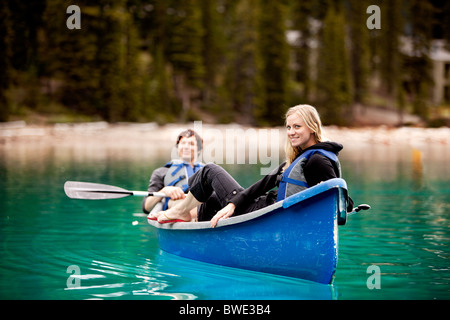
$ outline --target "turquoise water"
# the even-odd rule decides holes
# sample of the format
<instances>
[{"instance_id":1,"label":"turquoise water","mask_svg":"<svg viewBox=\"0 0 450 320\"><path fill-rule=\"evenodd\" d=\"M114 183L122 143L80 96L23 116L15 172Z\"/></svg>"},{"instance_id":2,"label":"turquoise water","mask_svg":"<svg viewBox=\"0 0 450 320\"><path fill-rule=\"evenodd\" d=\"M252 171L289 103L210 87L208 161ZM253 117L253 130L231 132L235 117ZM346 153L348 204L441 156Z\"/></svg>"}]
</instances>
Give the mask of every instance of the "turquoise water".
<instances>
[{"instance_id":1,"label":"turquoise water","mask_svg":"<svg viewBox=\"0 0 450 320\"><path fill-rule=\"evenodd\" d=\"M346 149L340 157L350 193L356 203L368 203L373 207L369 212L357 214L349 218L347 225L340 227L338 267L333 285L322 285L300 280L205 264L161 253L158 247L155 231L147 224L145 216L140 213L141 199L132 197L114 200L98 201L69 200L64 194L63 185L66 180L88 181L115 185L134 190L145 190L148 178L153 169L164 163L164 159L149 159L130 151L118 153L114 150L104 150L94 155L78 150L59 150L51 148L16 149L0 150L0 299L7 299L450 299L450 225L449 146L441 146L432 150L430 145L421 148ZM247 186L259 178L259 167L247 165L226 166L242 185ZM370 266L379 267L379 275L367 271ZM371 285L377 284L379 288L368 289L367 280Z\"/></svg>"}]
</instances>

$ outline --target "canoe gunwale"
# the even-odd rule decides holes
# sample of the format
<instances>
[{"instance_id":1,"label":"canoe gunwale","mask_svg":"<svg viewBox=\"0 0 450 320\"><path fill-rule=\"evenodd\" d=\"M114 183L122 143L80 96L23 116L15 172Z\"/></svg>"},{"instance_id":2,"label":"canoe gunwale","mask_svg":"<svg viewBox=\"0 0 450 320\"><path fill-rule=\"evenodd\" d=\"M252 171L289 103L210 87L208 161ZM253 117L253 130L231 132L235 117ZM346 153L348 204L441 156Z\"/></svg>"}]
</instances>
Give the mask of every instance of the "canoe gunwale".
<instances>
[{"instance_id":1,"label":"canoe gunwale","mask_svg":"<svg viewBox=\"0 0 450 320\"><path fill-rule=\"evenodd\" d=\"M339 188L347 189L347 185L344 179L336 178L335 179L331 179L293 195L283 200L261 209L254 211L250 213L222 220L217 223L216 229L242 223L256 219L272 212L280 208L286 209L298 203L306 200L332 189ZM180 230L191 230L212 229L209 221L201 222L179 222L171 224L161 224L156 221L147 219L149 224L159 229Z\"/></svg>"}]
</instances>

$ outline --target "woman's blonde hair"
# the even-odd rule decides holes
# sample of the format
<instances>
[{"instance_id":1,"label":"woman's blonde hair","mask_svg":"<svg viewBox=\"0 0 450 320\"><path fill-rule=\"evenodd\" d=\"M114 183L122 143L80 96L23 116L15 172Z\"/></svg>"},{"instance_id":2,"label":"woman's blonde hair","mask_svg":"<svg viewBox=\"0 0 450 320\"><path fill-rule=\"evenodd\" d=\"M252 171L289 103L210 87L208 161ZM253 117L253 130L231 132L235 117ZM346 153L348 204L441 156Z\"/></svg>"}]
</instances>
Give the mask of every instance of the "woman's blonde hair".
<instances>
[{"instance_id":1,"label":"woman's blonde hair","mask_svg":"<svg viewBox=\"0 0 450 320\"><path fill-rule=\"evenodd\" d=\"M316 143L322 142L322 124L319 115L317 111L313 106L309 105L299 105L292 107L286 112L285 119L294 114L301 116L307 127L314 132L314 136ZM293 147L288 139L286 139L285 148L286 160L286 164L283 169L283 171L287 169L302 151L300 147Z\"/></svg>"}]
</instances>

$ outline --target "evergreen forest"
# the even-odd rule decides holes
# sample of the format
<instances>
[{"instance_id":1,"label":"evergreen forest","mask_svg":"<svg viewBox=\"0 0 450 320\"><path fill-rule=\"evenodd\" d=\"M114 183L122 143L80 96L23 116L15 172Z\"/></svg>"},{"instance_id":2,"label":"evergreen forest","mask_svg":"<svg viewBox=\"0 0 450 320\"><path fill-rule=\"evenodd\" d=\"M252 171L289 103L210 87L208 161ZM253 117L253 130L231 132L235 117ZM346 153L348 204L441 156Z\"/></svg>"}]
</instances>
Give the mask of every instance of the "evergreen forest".
<instances>
[{"instance_id":1,"label":"evergreen forest","mask_svg":"<svg viewBox=\"0 0 450 320\"><path fill-rule=\"evenodd\" d=\"M110 122L154 122L163 123L201 120L211 123L238 123L256 126L281 125L286 108L301 103L312 104L318 108L325 124L351 125L355 106L380 106L417 115L427 121L437 107L431 102L429 93L433 85L432 66L429 55L433 39L441 39L450 43L450 1L416 0L126 0L31 0L27 1L1 0L0 5L0 122L30 115L63 114L66 118L56 118L60 121L104 120ZM379 28L368 28L368 20L377 18L366 10L373 4L380 9ZM76 17L66 10L72 5L79 6L79 28L69 28ZM407 51L404 44L406 40L409 45Z\"/></svg>"}]
</instances>

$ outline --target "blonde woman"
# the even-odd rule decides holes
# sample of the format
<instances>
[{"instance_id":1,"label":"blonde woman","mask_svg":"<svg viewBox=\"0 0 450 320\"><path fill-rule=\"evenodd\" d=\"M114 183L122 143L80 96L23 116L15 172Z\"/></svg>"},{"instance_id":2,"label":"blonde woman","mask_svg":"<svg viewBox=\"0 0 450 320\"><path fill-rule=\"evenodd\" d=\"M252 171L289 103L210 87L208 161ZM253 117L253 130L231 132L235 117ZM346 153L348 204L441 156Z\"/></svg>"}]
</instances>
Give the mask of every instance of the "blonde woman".
<instances>
[{"instance_id":1,"label":"blonde woman","mask_svg":"<svg viewBox=\"0 0 450 320\"><path fill-rule=\"evenodd\" d=\"M299 105L289 109L286 114L286 128L287 138L285 150L286 154L286 161L266 176L245 190L220 166L213 164L208 164L200 170L189 179L190 190L185 199L170 209L159 213L158 218L159 223L170 223L184 221L190 221L190 210L198 208L198 221L211 221L211 227L215 227L219 220L242 214L248 213L272 204L300 191L332 178L340 177L340 165L337 157L343 146L337 143L322 141L322 124L317 110L309 105ZM351 211L354 203L350 200L347 210ZM279 187L277 191L271 190L275 187Z\"/></svg>"}]
</instances>

